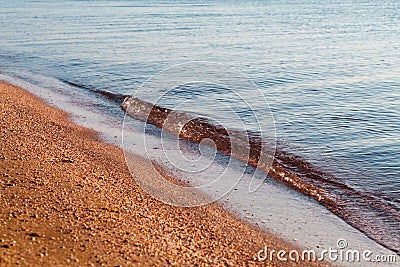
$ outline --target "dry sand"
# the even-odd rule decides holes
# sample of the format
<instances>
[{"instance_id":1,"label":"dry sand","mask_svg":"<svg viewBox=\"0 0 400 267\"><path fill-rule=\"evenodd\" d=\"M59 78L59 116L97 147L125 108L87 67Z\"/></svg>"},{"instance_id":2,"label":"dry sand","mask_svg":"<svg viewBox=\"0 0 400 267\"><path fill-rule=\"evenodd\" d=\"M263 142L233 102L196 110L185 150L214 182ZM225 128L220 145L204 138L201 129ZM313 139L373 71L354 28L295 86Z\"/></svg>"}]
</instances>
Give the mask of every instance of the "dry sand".
<instances>
[{"instance_id":1,"label":"dry sand","mask_svg":"<svg viewBox=\"0 0 400 267\"><path fill-rule=\"evenodd\" d=\"M270 248L291 250L294 246L239 220L215 204L194 208L183 208L166 205L150 197L136 185L127 168L121 149L100 141L93 131L73 124L64 112L48 106L24 90L0 82L0 198L1 202L0 219L0 266L24 265L29 266L163 266L167 265L186 266L250 266L254 265L279 266L291 266L300 264L277 262L257 262L255 258L258 251L266 245ZM146 175L146 167L134 175ZM312 266L317 264L306 262L303 266Z\"/></svg>"}]
</instances>

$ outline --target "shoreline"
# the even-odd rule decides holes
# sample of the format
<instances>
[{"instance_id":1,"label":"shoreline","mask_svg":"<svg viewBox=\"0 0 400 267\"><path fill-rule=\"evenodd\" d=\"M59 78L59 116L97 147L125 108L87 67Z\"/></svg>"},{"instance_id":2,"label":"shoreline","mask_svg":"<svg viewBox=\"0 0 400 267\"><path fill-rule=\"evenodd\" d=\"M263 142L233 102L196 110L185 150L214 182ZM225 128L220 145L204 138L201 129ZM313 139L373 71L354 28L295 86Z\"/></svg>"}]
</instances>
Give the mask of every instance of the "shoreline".
<instances>
[{"instance_id":1,"label":"shoreline","mask_svg":"<svg viewBox=\"0 0 400 267\"><path fill-rule=\"evenodd\" d=\"M1 196L3 204L0 217L1 240L0 245L0 262L2 266L28 263L30 266L79 265L127 265L134 264L147 266L173 263L182 264L187 263L231 265L241 264L279 266L282 262L256 262L257 252L267 246L276 250L302 249L240 220L216 204L193 208L180 208L161 203L142 191L130 176L121 149L99 140L97 133L72 123L65 112L49 106L23 89L1 82L0 86L2 123L0 137L1 151ZM305 266L325 266L327 262L319 263L304 262ZM136 175L146 175L145 167ZM302 264L289 262L288 266Z\"/></svg>"},{"instance_id":2,"label":"shoreline","mask_svg":"<svg viewBox=\"0 0 400 267\"><path fill-rule=\"evenodd\" d=\"M242 220L302 247L312 248L318 251L325 248L334 247L339 239L346 237L351 247L361 250L371 247L376 255L377 253L390 255L395 252L384 247L372 239L362 231L358 230L339 217L311 199L281 185L271 181L265 183L254 193L246 194L249 185L242 184L243 188L229 192L230 197L218 202L222 207ZM120 148L125 147L120 137L123 117L120 108L100 98L90 96L67 85L63 82L50 77L30 73L28 77L20 77L16 74L0 74L0 79L25 90L36 96L44 102L65 112L70 120L76 124L94 130L102 141ZM195 179L197 181L207 181L209 176L199 175L186 177L172 171L171 176L183 181ZM133 142L135 147L134 154L141 158L148 158L146 147L138 142ZM135 130L136 125L131 125L134 127L127 132L134 135L133 139L142 140L142 132ZM148 138L149 146L160 147L159 138ZM156 151L161 151L154 149L156 162L163 163ZM230 168L233 175L237 175L234 170L236 168ZM291 223L282 224L281 221L287 221ZM314 223L308 223L311 217ZM109 109L110 113L104 112Z\"/></svg>"}]
</instances>

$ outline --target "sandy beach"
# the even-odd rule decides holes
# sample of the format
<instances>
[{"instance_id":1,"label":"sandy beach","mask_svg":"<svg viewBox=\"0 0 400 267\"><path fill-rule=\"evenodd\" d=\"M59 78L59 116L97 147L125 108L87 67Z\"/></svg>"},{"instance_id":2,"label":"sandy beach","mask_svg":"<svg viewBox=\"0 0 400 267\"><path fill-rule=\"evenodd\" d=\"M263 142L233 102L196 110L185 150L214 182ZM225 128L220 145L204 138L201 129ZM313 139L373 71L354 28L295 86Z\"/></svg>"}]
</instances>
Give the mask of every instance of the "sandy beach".
<instances>
[{"instance_id":1,"label":"sandy beach","mask_svg":"<svg viewBox=\"0 0 400 267\"><path fill-rule=\"evenodd\" d=\"M184 266L300 266L300 263L272 261L257 262L257 252L267 246L276 250L283 249L288 251L296 247L276 237L239 220L215 204L194 208L184 208L167 205L154 199L139 188L131 177L126 165L121 149L101 141L95 132L76 125L70 121L67 114L45 104L36 97L17 87L0 83L0 197L2 205L0 212L0 266L142 266L163 266L167 265ZM146 176L146 168L152 168L144 163L143 167L136 175ZM303 266L323 266L310 262L305 262Z\"/></svg>"}]
</instances>

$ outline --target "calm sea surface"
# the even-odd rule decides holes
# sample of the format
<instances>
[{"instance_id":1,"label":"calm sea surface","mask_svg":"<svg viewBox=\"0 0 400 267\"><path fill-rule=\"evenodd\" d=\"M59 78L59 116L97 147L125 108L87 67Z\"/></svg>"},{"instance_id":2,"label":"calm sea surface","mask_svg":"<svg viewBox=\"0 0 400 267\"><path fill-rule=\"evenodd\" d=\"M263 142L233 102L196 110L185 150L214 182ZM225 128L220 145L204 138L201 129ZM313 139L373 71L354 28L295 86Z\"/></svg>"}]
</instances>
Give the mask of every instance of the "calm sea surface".
<instances>
[{"instance_id":1,"label":"calm sea surface","mask_svg":"<svg viewBox=\"0 0 400 267\"><path fill-rule=\"evenodd\" d=\"M356 226L379 242L398 252L400 241L400 119L400 2L396 0L376 0L354 1L346 0L248 1L152 1L25 1L2 0L0 4L0 72L15 76L22 71L41 74L90 89L124 95L131 93L153 75L165 68L192 61L209 61L229 66L249 77L265 94L274 115L277 141L285 150L299 156L345 183L361 197L365 196L391 212L377 213L367 205L368 201L359 201L348 196L360 220ZM180 93L169 97L172 104L184 98L194 99L204 97L226 102L244 119L252 114L246 107L237 106L217 87L207 90L191 86L180 89ZM220 106L204 105L200 99L194 111L204 114L229 117ZM242 88L253 109L262 115L266 106L246 88ZM102 108L116 113L120 112L117 105L114 109L106 105Z\"/></svg>"}]
</instances>

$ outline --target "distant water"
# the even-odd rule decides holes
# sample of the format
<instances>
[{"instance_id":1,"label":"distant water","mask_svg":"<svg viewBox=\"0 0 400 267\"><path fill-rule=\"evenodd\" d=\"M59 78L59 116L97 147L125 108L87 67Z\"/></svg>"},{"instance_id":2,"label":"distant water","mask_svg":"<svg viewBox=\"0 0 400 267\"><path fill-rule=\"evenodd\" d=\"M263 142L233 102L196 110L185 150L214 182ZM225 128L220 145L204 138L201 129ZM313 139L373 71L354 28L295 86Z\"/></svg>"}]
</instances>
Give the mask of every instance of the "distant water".
<instances>
[{"instance_id":1,"label":"distant water","mask_svg":"<svg viewBox=\"0 0 400 267\"><path fill-rule=\"evenodd\" d=\"M147 79L164 68L189 61L210 61L225 64L247 75L266 94L274 115L280 151L310 164L347 188L345 193L337 194L337 207L353 207L350 213L341 213L340 209L335 213L380 243L399 253L400 233L400 2L396 0L356 1L345 0L309 1L233 1L169 1L22 1L2 0L0 6L0 73L19 75L23 73L38 73L63 81L72 90L80 90L94 96L113 100L97 107L121 117L117 103L127 94L131 93ZM185 97L192 99L205 96L209 99L222 99L219 89L202 90L191 87L176 96L176 102ZM204 106L199 101L196 110L200 113L225 112L217 107ZM259 99L254 99L254 107L262 114L265 106L257 105ZM248 110L238 108L238 114L244 118L249 115Z\"/></svg>"}]
</instances>

